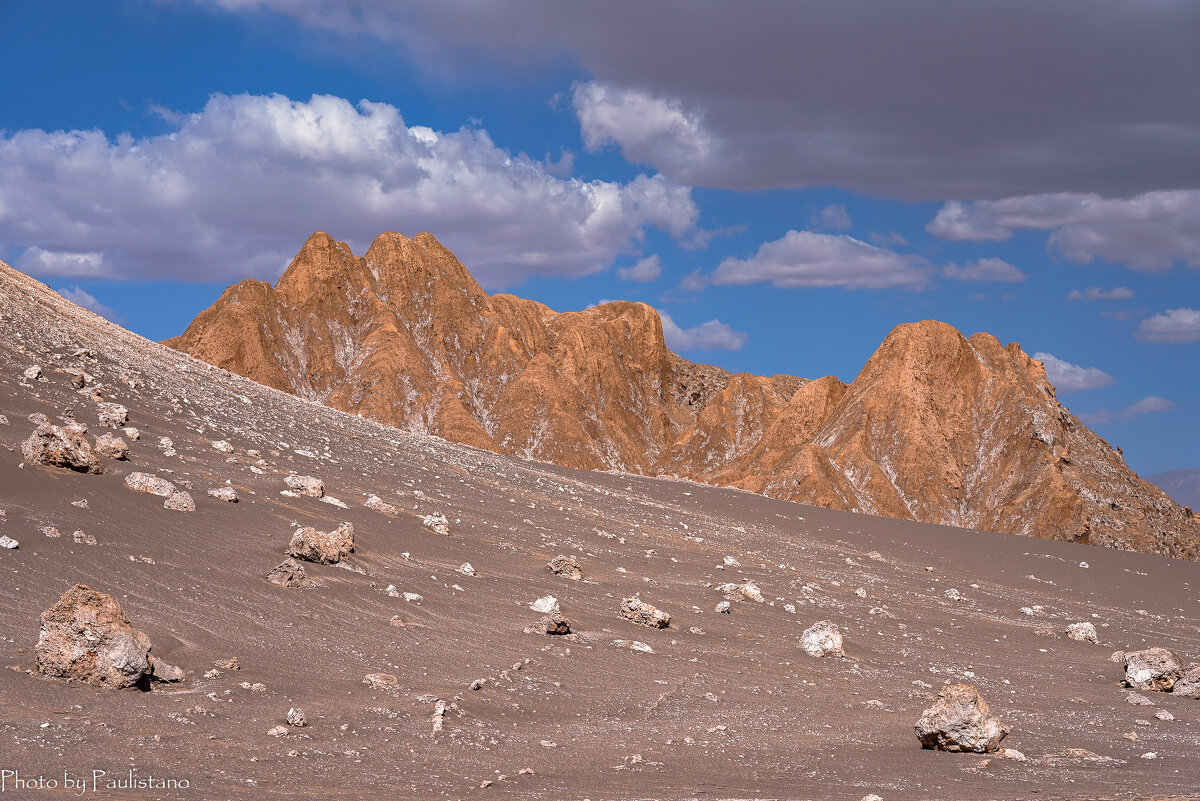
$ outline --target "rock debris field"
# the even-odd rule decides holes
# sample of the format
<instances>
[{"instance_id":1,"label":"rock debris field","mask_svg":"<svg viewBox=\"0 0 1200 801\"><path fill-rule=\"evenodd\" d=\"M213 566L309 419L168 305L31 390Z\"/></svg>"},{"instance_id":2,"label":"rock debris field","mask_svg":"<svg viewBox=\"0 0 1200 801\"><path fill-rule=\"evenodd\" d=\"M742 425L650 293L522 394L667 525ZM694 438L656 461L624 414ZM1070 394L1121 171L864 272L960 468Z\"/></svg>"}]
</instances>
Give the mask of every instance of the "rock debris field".
<instances>
[{"instance_id":1,"label":"rock debris field","mask_svg":"<svg viewBox=\"0 0 1200 801\"><path fill-rule=\"evenodd\" d=\"M129 790L106 797L217 799L333 798L692 799L1165 799L1200 795L1200 565L1167 558L829 511L686 482L564 469L407 434L263 387L132 335L68 303L40 284L0 270L0 768L30 776L103 771L187 778L188 788Z\"/></svg>"}]
</instances>

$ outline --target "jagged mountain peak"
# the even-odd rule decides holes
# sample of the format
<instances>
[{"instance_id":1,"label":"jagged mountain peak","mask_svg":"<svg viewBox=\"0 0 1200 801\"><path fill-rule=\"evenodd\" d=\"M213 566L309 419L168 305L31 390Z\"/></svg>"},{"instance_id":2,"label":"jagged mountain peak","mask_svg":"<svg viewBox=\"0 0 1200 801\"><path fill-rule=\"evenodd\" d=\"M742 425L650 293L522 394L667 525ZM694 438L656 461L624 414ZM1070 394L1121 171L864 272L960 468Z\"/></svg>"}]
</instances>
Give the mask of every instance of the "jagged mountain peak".
<instances>
[{"instance_id":1,"label":"jagged mountain peak","mask_svg":"<svg viewBox=\"0 0 1200 801\"><path fill-rule=\"evenodd\" d=\"M323 232L311 236L275 287L248 281L230 289L169 345L255 380L411 431L433 434L482 448L575 467L680 476L836 509L1185 556L1197 555L1200 522L1128 468L1119 454L1060 405L1042 365L1015 343L1004 345L987 332L967 336L947 323L929 320L896 325L849 386L833 377L755 376L692 363L666 348L660 316L647 304L619 301L563 314L512 294L488 295L452 253L428 233L412 237L390 232L378 236L361 259Z\"/></svg>"}]
</instances>

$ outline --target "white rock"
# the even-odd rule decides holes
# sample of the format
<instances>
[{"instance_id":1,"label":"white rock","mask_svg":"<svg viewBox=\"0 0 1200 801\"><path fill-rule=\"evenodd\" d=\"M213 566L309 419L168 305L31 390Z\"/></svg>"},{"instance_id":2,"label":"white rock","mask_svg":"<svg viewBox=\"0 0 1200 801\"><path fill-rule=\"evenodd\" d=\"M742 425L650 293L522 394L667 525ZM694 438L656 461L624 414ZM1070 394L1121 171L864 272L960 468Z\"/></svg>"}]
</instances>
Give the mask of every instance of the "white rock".
<instances>
[{"instance_id":1,"label":"white rock","mask_svg":"<svg viewBox=\"0 0 1200 801\"><path fill-rule=\"evenodd\" d=\"M422 520L424 526L442 535L449 535L448 520L444 514L435 514L431 515L425 515Z\"/></svg>"},{"instance_id":2,"label":"white rock","mask_svg":"<svg viewBox=\"0 0 1200 801\"><path fill-rule=\"evenodd\" d=\"M476 571L473 567L470 562L465 562L457 568L457 571L465 575L472 576L476 576Z\"/></svg>"},{"instance_id":3,"label":"white rock","mask_svg":"<svg viewBox=\"0 0 1200 801\"><path fill-rule=\"evenodd\" d=\"M729 601L721 601L715 607L714 611L718 613L730 614L731 610L731 605Z\"/></svg>"},{"instance_id":4,"label":"white rock","mask_svg":"<svg viewBox=\"0 0 1200 801\"><path fill-rule=\"evenodd\" d=\"M424 601L424 597L419 594L411 592L404 592L403 596L406 601L412 603L419 603Z\"/></svg>"},{"instance_id":5,"label":"white rock","mask_svg":"<svg viewBox=\"0 0 1200 801\"><path fill-rule=\"evenodd\" d=\"M1080 622L1071 624L1066 627L1066 633L1069 638L1078 641L1084 641L1092 643L1098 643L1098 635L1095 626L1090 622Z\"/></svg>"},{"instance_id":6,"label":"white rock","mask_svg":"<svg viewBox=\"0 0 1200 801\"><path fill-rule=\"evenodd\" d=\"M225 440L212 441L211 446L213 449L223 453L231 453L233 450L232 444Z\"/></svg>"},{"instance_id":7,"label":"white rock","mask_svg":"<svg viewBox=\"0 0 1200 801\"><path fill-rule=\"evenodd\" d=\"M801 646L804 651L811 656L819 657L828 656L844 656L843 639L838 626L829 620L825 620L815 624L801 634Z\"/></svg>"},{"instance_id":8,"label":"white rock","mask_svg":"<svg viewBox=\"0 0 1200 801\"><path fill-rule=\"evenodd\" d=\"M557 600L553 595L548 595L539 598L531 604L529 608L534 611L543 614L549 614L561 611Z\"/></svg>"},{"instance_id":9,"label":"white rock","mask_svg":"<svg viewBox=\"0 0 1200 801\"><path fill-rule=\"evenodd\" d=\"M8 536L0 536L0 548L3 548L13 550L18 549L19 545L18 541Z\"/></svg>"},{"instance_id":10,"label":"white rock","mask_svg":"<svg viewBox=\"0 0 1200 801\"><path fill-rule=\"evenodd\" d=\"M39 380L42 376L42 371L40 366L34 365L27 368L23 373L24 377L29 380Z\"/></svg>"}]
</instances>

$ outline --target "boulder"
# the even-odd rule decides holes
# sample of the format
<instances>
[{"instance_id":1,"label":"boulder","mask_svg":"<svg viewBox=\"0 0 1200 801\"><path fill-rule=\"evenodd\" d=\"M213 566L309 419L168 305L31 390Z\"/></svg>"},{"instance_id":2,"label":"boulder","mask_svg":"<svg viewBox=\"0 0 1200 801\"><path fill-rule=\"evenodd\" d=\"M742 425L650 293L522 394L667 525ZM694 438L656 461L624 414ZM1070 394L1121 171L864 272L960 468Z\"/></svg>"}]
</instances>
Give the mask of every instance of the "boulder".
<instances>
[{"instance_id":1,"label":"boulder","mask_svg":"<svg viewBox=\"0 0 1200 801\"><path fill-rule=\"evenodd\" d=\"M108 433L96 437L94 449L99 455L109 459L120 460L127 460L129 453L129 448L125 440L121 438Z\"/></svg>"},{"instance_id":2,"label":"boulder","mask_svg":"<svg viewBox=\"0 0 1200 801\"><path fill-rule=\"evenodd\" d=\"M105 468L86 438L88 428L82 424L74 423L61 427L47 422L38 425L33 434L22 443L22 454L27 462L63 468L91 474L101 474L105 472Z\"/></svg>"},{"instance_id":3,"label":"boulder","mask_svg":"<svg viewBox=\"0 0 1200 801\"><path fill-rule=\"evenodd\" d=\"M642 601L636 596L624 598L620 610L620 616L637 624L655 628L667 628L671 620L671 615L653 606Z\"/></svg>"},{"instance_id":4,"label":"boulder","mask_svg":"<svg viewBox=\"0 0 1200 801\"><path fill-rule=\"evenodd\" d=\"M286 718L289 725L295 727L305 727L308 725L305 713L299 708L289 708Z\"/></svg>"},{"instance_id":5,"label":"boulder","mask_svg":"<svg viewBox=\"0 0 1200 801\"><path fill-rule=\"evenodd\" d=\"M190 493L182 490L178 490L167 498L163 503L164 508L171 510L188 512L195 511L195 506L194 501Z\"/></svg>"},{"instance_id":6,"label":"boulder","mask_svg":"<svg viewBox=\"0 0 1200 801\"><path fill-rule=\"evenodd\" d=\"M366 507L387 515L394 516L400 514L400 509L396 506L386 502L376 495L370 495L365 502Z\"/></svg>"},{"instance_id":7,"label":"boulder","mask_svg":"<svg viewBox=\"0 0 1200 801\"><path fill-rule=\"evenodd\" d=\"M179 682L184 680L184 671L176 666L171 665L152 655L148 657L150 664L150 668L149 675L153 680L168 683Z\"/></svg>"},{"instance_id":8,"label":"boulder","mask_svg":"<svg viewBox=\"0 0 1200 801\"><path fill-rule=\"evenodd\" d=\"M1094 625L1090 622L1081 622L1068 625L1065 632L1069 638L1078 641L1086 641L1094 644L1098 642L1098 634Z\"/></svg>"},{"instance_id":9,"label":"boulder","mask_svg":"<svg viewBox=\"0 0 1200 801\"><path fill-rule=\"evenodd\" d=\"M1127 686L1142 690L1171 691L1175 683L1183 674L1183 665L1171 651L1160 647L1155 647L1150 649L1124 653L1125 675L1123 683Z\"/></svg>"},{"instance_id":10,"label":"boulder","mask_svg":"<svg viewBox=\"0 0 1200 801\"><path fill-rule=\"evenodd\" d=\"M75 585L63 595L56 605L42 614L40 635L36 648L36 671L44 676L84 682L90 684L120 688L134 686L151 675L150 641L146 635L134 629L124 610L110 595L95 591L84 585Z\"/></svg>"},{"instance_id":11,"label":"boulder","mask_svg":"<svg viewBox=\"0 0 1200 801\"><path fill-rule=\"evenodd\" d=\"M41 367L37 365L34 365L27 368L23 373L24 378L28 380L38 380L43 378Z\"/></svg>"},{"instance_id":12,"label":"boulder","mask_svg":"<svg viewBox=\"0 0 1200 801\"><path fill-rule=\"evenodd\" d=\"M217 488L211 488L206 492L209 496L232 503L239 503L239 497L234 489L230 485Z\"/></svg>"},{"instance_id":13,"label":"boulder","mask_svg":"<svg viewBox=\"0 0 1200 801\"><path fill-rule=\"evenodd\" d=\"M98 404L97 409L97 413L100 424L109 428L122 428L128 421L128 408L116 403L106 402Z\"/></svg>"},{"instance_id":14,"label":"boulder","mask_svg":"<svg viewBox=\"0 0 1200 801\"><path fill-rule=\"evenodd\" d=\"M0 537L0 548L15 550L19 548L19 542L11 537L5 535Z\"/></svg>"},{"instance_id":15,"label":"boulder","mask_svg":"<svg viewBox=\"0 0 1200 801\"><path fill-rule=\"evenodd\" d=\"M553 635L565 635L571 633L570 622L564 616L557 612L555 612L540 619L537 623L530 627L532 631L540 634Z\"/></svg>"},{"instance_id":16,"label":"boulder","mask_svg":"<svg viewBox=\"0 0 1200 801\"><path fill-rule=\"evenodd\" d=\"M1200 663L1191 663L1184 668L1180 676L1175 682L1172 688L1174 694L1190 698L1200 698Z\"/></svg>"},{"instance_id":17,"label":"boulder","mask_svg":"<svg viewBox=\"0 0 1200 801\"><path fill-rule=\"evenodd\" d=\"M170 497L176 493L176 486L171 482L153 474L142 472L134 472L127 475L124 480L125 486L131 490L145 492L163 497Z\"/></svg>"},{"instance_id":18,"label":"boulder","mask_svg":"<svg viewBox=\"0 0 1200 801\"><path fill-rule=\"evenodd\" d=\"M546 567L553 573L574 580L580 580L582 577L582 571L576 560L573 556L565 555L559 555L552 558Z\"/></svg>"},{"instance_id":19,"label":"boulder","mask_svg":"<svg viewBox=\"0 0 1200 801\"><path fill-rule=\"evenodd\" d=\"M437 533L449 536L448 520L444 514L434 514L432 515L424 515L422 521L424 526Z\"/></svg>"},{"instance_id":20,"label":"boulder","mask_svg":"<svg viewBox=\"0 0 1200 801\"><path fill-rule=\"evenodd\" d=\"M210 443L212 448L219 452L228 454L233 452L233 447L227 440L218 440Z\"/></svg>"},{"instance_id":21,"label":"boulder","mask_svg":"<svg viewBox=\"0 0 1200 801\"><path fill-rule=\"evenodd\" d=\"M808 655L816 657L831 656L844 657L843 639L838 626L830 620L824 620L815 624L804 631L801 636L801 647Z\"/></svg>"},{"instance_id":22,"label":"boulder","mask_svg":"<svg viewBox=\"0 0 1200 801\"><path fill-rule=\"evenodd\" d=\"M292 490L301 494L319 498L323 496L325 492L325 488L322 480L318 478L310 476L288 475L284 480L287 487Z\"/></svg>"},{"instance_id":23,"label":"boulder","mask_svg":"<svg viewBox=\"0 0 1200 801\"><path fill-rule=\"evenodd\" d=\"M747 600L759 603L763 603L764 599L759 588L752 582L748 581L740 584L732 583L723 584L717 587L717 591L723 593L726 599L730 601L741 600Z\"/></svg>"},{"instance_id":24,"label":"boulder","mask_svg":"<svg viewBox=\"0 0 1200 801\"><path fill-rule=\"evenodd\" d=\"M286 552L290 556L307 561L325 564L334 564L341 561L354 551L354 533L353 524L344 523L332 532L323 532L311 527L305 527L297 530L290 542Z\"/></svg>"},{"instance_id":25,"label":"boulder","mask_svg":"<svg viewBox=\"0 0 1200 801\"><path fill-rule=\"evenodd\" d=\"M999 750L1000 743L1010 732L999 720L991 715L988 705L975 686L967 684L953 684L945 687L941 690L935 703L925 710L914 727L918 738L924 748L958 752L992 753Z\"/></svg>"},{"instance_id":26,"label":"boulder","mask_svg":"<svg viewBox=\"0 0 1200 801\"><path fill-rule=\"evenodd\" d=\"M363 683L374 689L396 689L399 685L399 680L395 675L384 673L372 673L366 675L363 680Z\"/></svg>"},{"instance_id":27,"label":"boulder","mask_svg":"<svg viewBox=\"0 0 1200 801\"><path fill-rule=\"evenodd\" d=\"M312 582L302 564L294 559L289 557L269 572L266 577L269 582L276 585L289 588L311 586Z\"/></svg>"},{"instance_id":28,"label":"boulder","mask_svg":"<svg viewBox=\"0 0 1200 801\"><path fill-rule=\"evenodd\" d=\"M559 612L560 608L557 600L553 595L541 596L529 605L533 611L545 614L553 614Z\"/></svg>"}]
</instances>

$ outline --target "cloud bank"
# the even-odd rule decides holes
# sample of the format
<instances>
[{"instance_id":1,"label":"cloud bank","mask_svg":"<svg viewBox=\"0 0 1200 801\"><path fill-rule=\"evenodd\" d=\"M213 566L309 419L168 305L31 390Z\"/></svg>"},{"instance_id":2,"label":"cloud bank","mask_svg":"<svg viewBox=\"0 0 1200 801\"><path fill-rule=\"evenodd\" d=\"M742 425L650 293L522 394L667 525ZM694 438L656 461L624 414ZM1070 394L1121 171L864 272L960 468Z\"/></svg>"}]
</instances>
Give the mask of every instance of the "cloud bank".
<instances>
[{"instance_id":1,"label":"cloud bank","mask_svg":"<svg viewBox=\"0 0 1200 801\"><path fill-rule=\"evenodd\" d=\"M1112 385L1116 382L1113 377L1098 368L1079 366L1060 359L1049 353L1039 352L1032 357L1043 362L1047 376L1059 393L1065 394L1090 390Z\"/></svg>"},{"instance_id":2,"label":"cloud bank","mask_svg":"<svg viewBox=\"0 0 1200 801\"><path fill-rule=\"evenodd\" d=\"M433 232L467 264L483 283L494 287L518 283L530 275L579 276L607 269L618 255L632 251L652 227L682 238L694 234L698 211L689 190L658 176L641 175L625 183L558 178L539 162L515 156L494 144L486 132L472 127L446 133L407 123L392 105L320 95L299 102L280 95L217 95L199 112L180 116L169 134L139 139L124 135L110 140L102 132L22 130L0 135L0 244L22 268L40 275L107 278L169 278L197 282L276 277L312 231L323 230L362 249L380 231Z\"/></svg>"}]
</instances>

